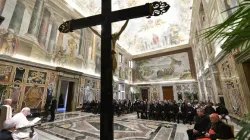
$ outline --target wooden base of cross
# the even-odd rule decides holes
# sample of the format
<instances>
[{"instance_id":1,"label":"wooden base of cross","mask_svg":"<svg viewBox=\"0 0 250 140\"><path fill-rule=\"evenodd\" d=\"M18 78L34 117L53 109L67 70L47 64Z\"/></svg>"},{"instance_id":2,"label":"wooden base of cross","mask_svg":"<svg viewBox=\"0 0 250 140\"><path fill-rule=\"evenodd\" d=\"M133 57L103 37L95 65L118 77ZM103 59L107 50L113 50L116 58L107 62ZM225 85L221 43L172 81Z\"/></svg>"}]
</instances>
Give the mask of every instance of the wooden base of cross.
<instances>
[{"instance_id":1,"label":"wooden base of cross","mask_svg":"<svg viewBox=\"0 0 250 140\"><path fill-rule=\"evenodd\" d=\"M112 88L113 90L112 84L113 74L112 69L113 71L112 52L112 45L111 41L112 37L112 22L114 22L148 16L146 17L149 18L152 16L159 16L165 13L169 10L170 6L165 2L158 2L148 3L144 5L117 11L112 12L111 4L112 6L111 0L102 0L102 14L84 18L74 20L66 21L59 27L59 31L65 33L71 32L74 30L99 25L101 24L102 28L101 35L101 96L100 127L100 140L114 140L113 121L113 93Z\"/></svg>"}]
</instances>

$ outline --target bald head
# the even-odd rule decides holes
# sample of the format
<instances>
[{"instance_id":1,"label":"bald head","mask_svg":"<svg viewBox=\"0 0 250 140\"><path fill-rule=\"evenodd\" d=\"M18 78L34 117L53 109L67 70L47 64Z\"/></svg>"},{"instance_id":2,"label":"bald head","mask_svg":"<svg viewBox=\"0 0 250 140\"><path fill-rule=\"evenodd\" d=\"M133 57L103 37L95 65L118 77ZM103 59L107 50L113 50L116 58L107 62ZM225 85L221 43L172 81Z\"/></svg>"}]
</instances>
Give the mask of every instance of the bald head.
<instances>
[{"instance_id":1,"label":"bald head","mask_svg":"<svg viewBox=\"0 0 250 140\"><path fill-rule=\"evenodd\" d=\"M9 105L10 107L12 103L12 99L5 99L4 101L4 105Z\"/></svg>"}]
</instances>

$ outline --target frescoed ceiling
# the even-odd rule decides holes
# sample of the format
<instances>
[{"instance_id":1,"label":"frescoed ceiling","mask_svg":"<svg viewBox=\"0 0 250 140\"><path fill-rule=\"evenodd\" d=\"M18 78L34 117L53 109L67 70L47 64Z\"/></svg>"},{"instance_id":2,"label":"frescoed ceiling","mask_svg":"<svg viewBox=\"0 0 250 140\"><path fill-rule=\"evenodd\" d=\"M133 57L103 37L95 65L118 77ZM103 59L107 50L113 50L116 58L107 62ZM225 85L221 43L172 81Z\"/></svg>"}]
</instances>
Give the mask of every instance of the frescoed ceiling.
<instances>
[{"instance_id":1,"label":"frescoed ceiling","mask_svg":"<svg viewBox=\"0 0 250 140\"><path fill-rule=\"evenodd\" d=\"M171 7L168 12L158 17L154 17L147 19L146 17L135 19L130 20L128 25L126 29L121 36L118 42L123 48L133 55L140 54L146 52L173 47L184 44L188 44L190 28L191 20L192 6L193 0L160 0L167 2ZM65 0L69 5L80 12L84 17L95 15L101 13L101 0ZM149 2L150 3L158 0L112 0L112 10L114 11L118 10L132 7L142 5ZM124 23L126 21L120 21L122 22L113 23L113 33L118 32ZM95 29L100 29L100 26Z\"/></svg>"}]
</instances>

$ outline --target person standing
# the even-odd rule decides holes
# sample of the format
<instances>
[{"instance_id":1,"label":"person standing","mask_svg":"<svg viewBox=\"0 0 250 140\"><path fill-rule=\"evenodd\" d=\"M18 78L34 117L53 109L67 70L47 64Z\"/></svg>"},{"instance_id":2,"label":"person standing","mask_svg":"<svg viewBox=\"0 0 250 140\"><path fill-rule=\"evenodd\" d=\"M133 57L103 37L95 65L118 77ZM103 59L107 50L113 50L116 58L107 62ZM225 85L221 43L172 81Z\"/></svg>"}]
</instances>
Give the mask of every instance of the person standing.
<instances>
[{"instance_id":1,"label":"person standing","mask_svg":"<svg viewBox=\"0 0 250 140\"><path fill-rule=\"evenodd\" d=\"M50 110L51 114L51 118L49 122L53 122L55 119L55 113L57 106L57 101L55 97L53 97L53 101L52 99Z\"/></svg>"}]
</instances>

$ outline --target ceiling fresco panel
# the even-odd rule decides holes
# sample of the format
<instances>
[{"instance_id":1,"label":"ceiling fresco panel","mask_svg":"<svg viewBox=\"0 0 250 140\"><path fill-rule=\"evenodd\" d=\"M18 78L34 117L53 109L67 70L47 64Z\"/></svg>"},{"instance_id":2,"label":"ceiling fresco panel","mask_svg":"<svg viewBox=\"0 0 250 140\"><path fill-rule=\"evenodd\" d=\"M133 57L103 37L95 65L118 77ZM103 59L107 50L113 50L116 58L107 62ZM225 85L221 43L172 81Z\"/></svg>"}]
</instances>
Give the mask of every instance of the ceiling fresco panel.
<instances>
[{"instance_id":1,"label":"ceiling fresco panel","mask_svg":"<svg viewBox=\"0 0 250 140\"><path fill-rule=\"evenodd\" d=\"M181 45L182 44L188 44L191 20L192 6L193 0L162 0L163 2L167 2L171 7L169 11L165 14L158 17L153 17L149 19L145 18L146 17L130 20L128 25L126 29L120 38L119 43L126 50L133 55L139 54L155 50L163 49ZM84 17L95 15L101 13L101 0L64 0L72 7L79 11ZM124 9L141 5L148 3L154 2L156 0L112 0L112 5L113 11ZM126 21L120 21L122 22L113 23L113 33L118 32L124 23ZM84 5L80 4L84 2ZM101 29L99 26L97 29Z\"/></svg>"}]
</instances>

